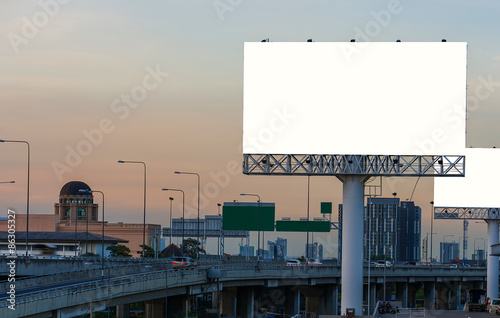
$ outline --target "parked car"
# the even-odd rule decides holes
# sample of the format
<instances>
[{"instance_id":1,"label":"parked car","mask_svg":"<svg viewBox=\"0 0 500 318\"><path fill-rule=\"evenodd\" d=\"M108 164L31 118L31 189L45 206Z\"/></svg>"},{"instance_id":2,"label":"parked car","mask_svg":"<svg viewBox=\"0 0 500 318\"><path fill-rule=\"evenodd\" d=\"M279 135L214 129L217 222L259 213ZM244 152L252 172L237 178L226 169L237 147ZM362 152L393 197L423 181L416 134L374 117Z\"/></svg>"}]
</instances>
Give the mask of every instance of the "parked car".
<instances>
[{"instance_id":1,"label":"parked car","mask_svg":"<svg viewBox=\"0 0 500 318\"><path fill-rule=\"evenodd\" d=\"M191 267L195 266L195 262L192 258L188 257L172 257L168 260L171 262L173 268L184 268Z\"/></svg>"},{"instance_id":2,"label":"parked car","mask_svg":"<svg viewBox=\"0 0 500 318\"><path fill-rule=\"evenodd\" d=\"M323 264L319 259L315 258L310 258L307 262L308 265L321 265Z\"/></svg>"},{"instance_id":3,"label":"parked car","mask_svg":"<svg viewBox=\"0 0 500 318\"><path fill-rule=\"evenodd\" d=\"M448 267L453 268L459 268L457 264L452 264Z\"/></svg>"},{"instance_id":4,"label":"parked car","mask_svg":"<svg viewBox=\"0 0 500 318\"><path fill-rule=\"evenodd\" d=\"M289 266L297 266L301 265L301 262L299 260L295 259L289 259L288 261L287 259L286 265Z\"/></svg>"}]
</instances>

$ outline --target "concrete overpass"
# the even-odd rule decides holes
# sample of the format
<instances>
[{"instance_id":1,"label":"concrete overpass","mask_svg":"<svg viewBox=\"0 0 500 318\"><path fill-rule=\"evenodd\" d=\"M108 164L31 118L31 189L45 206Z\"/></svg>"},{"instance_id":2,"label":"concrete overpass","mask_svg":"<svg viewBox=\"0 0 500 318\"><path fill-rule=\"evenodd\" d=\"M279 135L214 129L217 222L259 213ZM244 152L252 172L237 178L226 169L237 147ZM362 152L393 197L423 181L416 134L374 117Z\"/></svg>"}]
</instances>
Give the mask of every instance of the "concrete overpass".
<instances>
[{"instance_id":1,"label":"concrete overpass","mask_svg":"<svg viewBox=\"0 0 500 318\"><path fill-rule=\"evenodd\" d=\"M90 270L87 277L78 282L73 281L56 286L49 284L47 278L34 277L22 280L16 292L15 312L7 308L9 304L3 297L0 307L0 317L72 317L103 309L107 306L117 306L118 317L125 317L129 303L145 301L146 317L164 317L165 298L169 298L167 303L169 315L190 308L192 300L201 294L213 294L215 301L218 287L221 297L220 306L222 314L227 317L252 317L256 315L256 309L270 305L282 306L290 314L299 313L302 297L305 301L305 310L326 314L337 314L339 288L341 284L341 272L339 266L300 266L294 267L270 263L258 267L254 264L244 264L200 265L195 268L179 270L170 270L163 263L134 264L133 274L125 274L123 268L133 268L128 266L109 266L109 276L101 282L99 269ZM460 302L460 296L466 288L483 288L486 281L486 270L481 268L467 268L459 269L442 266L399 266L383 268L370 268L370 302L373 307L377 299L383 299L384 275L386 279L386 292L395 287L397 299L401 301L404 307L416 302L416 292L423 286L425 291L424 303L427 308L456 309ZM272 305L263 295L271 291L276 295ZM367 269L365 266L365 298L368 293L368 284ZM0 286L3 296L9 290L7 283ZM27 287L40 285L39 290L31 290ZM58 274L42 275L56 278Z\"/></svg>"}]
</instances>

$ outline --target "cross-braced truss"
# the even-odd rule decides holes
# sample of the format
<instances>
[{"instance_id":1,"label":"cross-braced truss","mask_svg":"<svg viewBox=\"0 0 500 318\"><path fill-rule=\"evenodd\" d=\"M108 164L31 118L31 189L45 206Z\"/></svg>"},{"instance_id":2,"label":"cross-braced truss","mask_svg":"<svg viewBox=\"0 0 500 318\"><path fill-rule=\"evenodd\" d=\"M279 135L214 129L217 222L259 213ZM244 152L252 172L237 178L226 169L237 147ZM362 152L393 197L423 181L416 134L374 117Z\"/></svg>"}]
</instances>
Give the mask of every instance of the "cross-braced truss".
<instances>
[{"instance_id":1,"label":"cross-braced truss","mask_svg":"<svg viewBox=\"0 0 500 318\"><path fill-rule=\"evenodd\" d=\"M465 156L432 156L410 155L297 155L287 154L283 155L263 154L244 154L243 174L270 175L360 175L383 176L427 176L431 177L442 176L456 176L463 177L465 173Z\"/></svg>"},{"instance_id":2,"label":"cross-braced truss","mask_svg":"<svg viewBox=\"0 0 500 318\"><path fill-rule=\"evenodd\" d=\"M491 208L469 207L434 207L434 219L466 219L489 220L500 220L500 208Z\"/></svg>"}]
</instances>

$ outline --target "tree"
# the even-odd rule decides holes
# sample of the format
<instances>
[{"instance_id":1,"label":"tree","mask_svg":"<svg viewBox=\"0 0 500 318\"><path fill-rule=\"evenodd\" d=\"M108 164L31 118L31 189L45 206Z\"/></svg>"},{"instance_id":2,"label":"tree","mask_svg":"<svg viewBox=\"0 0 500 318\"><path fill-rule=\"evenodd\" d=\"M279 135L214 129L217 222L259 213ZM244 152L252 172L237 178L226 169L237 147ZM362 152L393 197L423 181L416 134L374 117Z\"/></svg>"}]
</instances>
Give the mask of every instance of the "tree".
<instances>
[{"instance_id":1,"label":"tree","mask_svg":"<svg viewBox=\"0 0 500 318\"><path fill-rule=\"evenodd\" d=\"M199 254L206 254L206 251L202 248L200 243L195 239L189 238L184 240L183 244L181 244L181 249L184 253L184 256L194 258L196 258L199 251Z\"/></svg>"},{"instance_id":2,"label":"tree","mask_svg":"<svg viewBox=\"0 0 500 318\"><path fill-rule=\"evenodd\" d=\"M393 258L387 257L383 254L374 255L372 254L370 259L371 261L384 260L391 261L392 259Z\"/></svg>"},{"instance_id":3,"label":"tree","mask_svg":"<svg viewBox=\"0 0 500 318\"><path fill-rule=\"evenodd\" d=\"M100 257L100 255L92 252L88 252L81 255L83 257Z\"/></svg>"},{"instance_id":4,"label":"tree","mask_svg":"<svg viewBox=\"0 0 500 318\"><path fill-rule=\"evenodd\" d=\"M155 256L155 252L153 248L147 245L145 245L144 252L144 257L147 258L154 258ZM139 245L141 249L140 251L137 251L137 254L140 254L142 257L142 252L143 244Z\"/></svg>"},{"instance_id":5,"label":"tree","mask_svg":"<svg viewBox=\"0 0 500 318\"><path fill-rule=\"evenodd\" d=\"M109 246L105 249L110 251L110 257L131 257L130 250L127 246L118 244L117 245Z\"/></svg>"}]
</instances>

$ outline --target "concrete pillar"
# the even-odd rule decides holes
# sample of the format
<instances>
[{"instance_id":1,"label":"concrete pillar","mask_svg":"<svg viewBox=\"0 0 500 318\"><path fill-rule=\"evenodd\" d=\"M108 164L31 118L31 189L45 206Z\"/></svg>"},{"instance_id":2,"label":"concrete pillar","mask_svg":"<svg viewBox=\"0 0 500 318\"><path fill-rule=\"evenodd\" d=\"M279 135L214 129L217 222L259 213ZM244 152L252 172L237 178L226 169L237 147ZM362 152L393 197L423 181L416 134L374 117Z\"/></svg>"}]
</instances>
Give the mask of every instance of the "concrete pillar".
<instances>
[{"instance_id":1,"label":"concrete pillar","mask_svg":"<svg viewBox=\"0 0 500 318\"><path fill-rule=\"evenodd\" d=\"M286 293L285 306L285 311L287 315L295 315L300 313L300 290L297 285L287 289Z\"/></svg>"},{"instance_id":2,"label":"concrete pillar","mask_svg":"<svg viewBox=\"0 0 500 318\"><path fill-rule=\"evenodd\" d=\"M119 318L128 318L130 314L130 305L128 304L123 304L125 305L120 305L116 306L116 317Z\"/></svg>"},{"instance_id":3,"label":"concrete pillar","mask_svg":"<svg viewBox=\"0 0 500 318\"><path fill-rule=\"evenodd\" d=\"M363 247L363 231L359 230L363 225L364 197L364 182L365 176L351 175L342 176L343 184L343 228L342 239L343 243L342 254L342 282L341 291L342 295L341 304L341 313L345 314L347 308L354 308L356 314L362 313L363 289L363 259L362 255Z\"/></svg>"},{"instance_id":4,"label":"concrete pillar","mask_svg":"<svg viewBox=\"0 0 500 318\"><path fill-rule=\"evenodd\" d=\"M301 293L305 296L305 308L306 312L309 312L318 313L323 310L321 304L321 299L323 295L324 291L322 288L309 286L302 286L300 289Z\"/></svg>"},{"instance_id":5,"label":"concrete pillar","mask_svg":"<svg viewBox=\"0 0 500 318\"><path fill-rule=\"evenodd\" d=\"M456 310L457 304L457 291L458 283L454 282L445 282L441 283L436 283L436 301L435 308L441 310Z\"/></svg>"},{"instance_id":6,"label":"concrete pillar","mask_svg":"<svg viewBox=\"0 0 500 318\"><path fill-rule=\"evenodd\" d=\"M174 315L181 313L181 315L183 314L187 314L188 308L188 302L189 296L173 296L168 298L168 313Z\"/></svg>"},{"instance_id":7,"label":"concrete pillar","mask_svg":"<svg viewBox=\"0 0 500 318\"><path fill-rule=\"evenodd\" d=\"M434 309L437 310L447 310L448 308L447 304L448 300L447 288L441 283L437 282L439 283L435 283L435 294Z\"/></svg>"},{"instance_id":8,"label":"concrete pillar","mask_svg":"<svg viewBox=\"0 0 500 318\"><path fill-rule=\"evenodd\" d=\"M450 310L457 310L459 305L460 305L460 282L452 282L454 283L450 286L450 290L449 295L450 296L449 300L450 306Z\"/></svg>"},{"instance_id":9,"label":"concrete pillar","mask_svg":"<svg viewBox=\"0 0 500 318\"><path fill-rule=\"evenodd\" d=\"M144 303L144 313L145 318L163 318L165 317L164 306L164 299L160 300L156 300L146 301Z\"/></svg>"},{"instance_id":10,"label":"concrete pillar","mask_svg":"<svg viewBox=\"0 0 500 318\"><path fill-rule=\"evenodd\" d=\"M246 318L251 318L256 317L255 304L254 298L255 298L254 288L250 287L242 287L238 289L237 300L237 317Z\"/></svg>"},{"instance_id":11,"label":"concrete pillar","mask_svg":"<svg viewBox=\"0 0 500 318\"><path fill-rule=\"evenodd\" d=\"M321 308L320 307L320 302L321 304L320 298L322 297L316 296L309 296L311 297L306 297L306 302L305 304L306 308L306 312L320 313Z\"/></svg>"},{"instance_id":12,"label":"concrete pillar","mask_svg":"<svg viewBox=\"0 0 500 318\"><path fill-rule=\"evenodd\" d=\"M396 283L396 300L401 302L401 307L403 308L407 308L408 306L408 283Z\"/></svg>"},{"instance_id":13,"label":"concrete pillar","mask_svg":"<svg viewBox=\"0 0 500 318\"><path fill-rule=\"evenodd\" d=\"M323 296L323 306L324 310L323 314L328 315L337 315L338 299L338 285L334 284L336 285L328 285L325 289Z\"/></svg>"},{"instance_id":14,"label":"concrete pillar","mask_svg":"<svg viewBox=\"0 0 500 318\"><path fill-rule=\"evenodd\" d=\"M372 283L371 285L370 283L370 291L369 295L370 299L370 308L368 308L368 314L372 314L374 310L377 303L377 285L376 283Z\"/></svg>"},{"instance_id":15,"label":"concrete pillar","mask_svg":"<svg viewBox=\"0 0 500 318\"><path fill-rule=\"evenodd\" d=\"M408 283L408 302L407 307L410 308L415 308L416 306L416 295L418 291L422 286L422 284L420 283Z\"/></svg>"},{"instance_id":16,"label":"concrete pillar","mask_svg":"<svg viewBox=\"0 0 500 318\"><path fill-rule=\"evenodd\" d=\"M221 292L221 315L225 317L236 317L236 302L237 288L235 287L231 287L229 288L224 288Z\"/></svg>"},{"instance_id":17,"label":"concrete pillar","mask_svg":"<svg viewBox=\"0 0 500 318\"><path fill-rule=\"evenodd\" d=\"M487 259L487 297L492 298L499 298L499 256L491 256L491 245L499 243L499 225L498 220L487 220L488 228L488 235L487 250L488 254Z\"/></svg>"},{"instance_id":18,"label":"concrete pillar","mask_svg":"<svg viewBox=\"0 0 500 318\"><path fill-rule=\"evenodd\" d=\"M457 288L457 310L461 310L463 308L462 297L462 282L459 282Z\"/></svg>"},{"instance_id":19,"label":"concrete pillar","mask_svg":"<svg viewBox=\"0 0 500 318\"><path fill-rule=\"evenodd\" d=\"M435 304L436 292L435 290L436 286L435 282L424 282L424 307L428 310L434 310Z\"/></svg>"}]
</instances>

